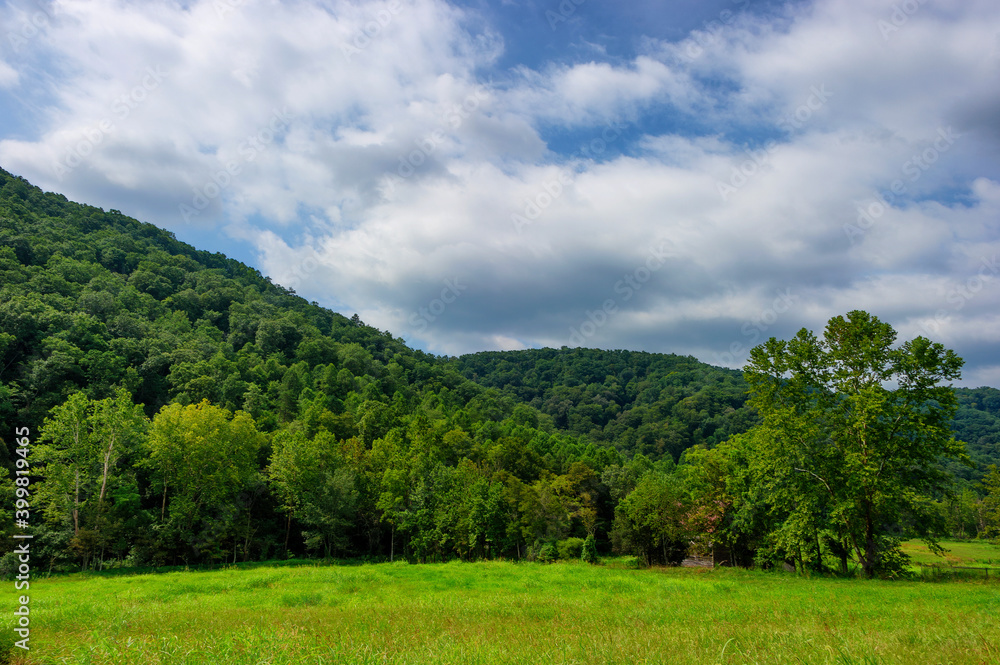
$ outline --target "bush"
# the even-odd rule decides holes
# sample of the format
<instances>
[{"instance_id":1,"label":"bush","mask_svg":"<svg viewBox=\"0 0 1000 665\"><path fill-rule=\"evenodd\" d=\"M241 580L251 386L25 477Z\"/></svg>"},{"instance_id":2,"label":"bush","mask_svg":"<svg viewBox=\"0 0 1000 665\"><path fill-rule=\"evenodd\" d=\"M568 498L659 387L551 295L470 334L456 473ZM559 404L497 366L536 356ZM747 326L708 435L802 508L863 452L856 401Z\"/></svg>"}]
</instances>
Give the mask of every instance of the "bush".
<instances>
[{"instance_id":1,"label":"bush","mask_svg":"<svg viewBox=\"0 0 1000 665\"><path fill-rule=\"evenodd\" d=\"M584 540L580 538L569 538L557 542L556 547L559 558L565 560L572 560L580 558L583 550Z\"/></svg>"},{"instance_id":2,"label":"bush","mask_svg":"<svg viewBox=\"0 0 1000 665\"><path fill-rule=\"evenodd\" d=\"M547 543L542 545L538 553L536 560L542 563L549 563L557 558L557 552L555 547L551 543Z\"/></svg>"},{"instance_id":3,"label":"bush","mask_svg":"<svg viewBox=\"0 0 1000 665\"><path fill-rule=\"evenodd\" d=\"M596 540L592 534L587 536L583 544L581 557L584 562L592 564L596 564L598 561L596 546Z\"/></svg>"}]
</instances>

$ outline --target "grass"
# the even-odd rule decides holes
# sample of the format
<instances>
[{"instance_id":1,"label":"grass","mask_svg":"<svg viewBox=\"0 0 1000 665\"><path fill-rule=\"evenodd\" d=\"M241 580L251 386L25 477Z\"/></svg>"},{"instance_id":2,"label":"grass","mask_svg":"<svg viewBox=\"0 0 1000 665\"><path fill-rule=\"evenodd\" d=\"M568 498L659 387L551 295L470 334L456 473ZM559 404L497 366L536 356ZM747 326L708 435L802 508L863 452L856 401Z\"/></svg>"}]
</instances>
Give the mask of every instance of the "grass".
<instances>
[{"instance_id":1,"label":"grass","mask_svg":"<svg viewBox=\"0 0 1000 665\"><path fill-rule=\"evenodd\" d=\"M137 665L171 664L272 665L296 663L335 664L621 663L983 663L1000 663L1000 584L993 580L961 580L935 584L918 581L862 581L725 569L631 569L570 563L548 565L485 562L424 565L391 564L279 567L107 576L77 574L34 580L31 589L31 652L12 649L11 664L50 663ZM6 595L4 639L9 640L14 591Z\"/></svg>"},{"instance_id":2,"label":"grass","mask_svg":"<svg viewBox=\"0 0 1000 665\"><path fill-rule=\"evenodd\" d=\"M914 564L941 566L962 566L994 568L1000 570L1000 546L987 541L941 541L942 545L947 551L943 557L931 553L923 542L916 540L903 542L903 551L909 555Z\"/></svg>"}]
</instances>

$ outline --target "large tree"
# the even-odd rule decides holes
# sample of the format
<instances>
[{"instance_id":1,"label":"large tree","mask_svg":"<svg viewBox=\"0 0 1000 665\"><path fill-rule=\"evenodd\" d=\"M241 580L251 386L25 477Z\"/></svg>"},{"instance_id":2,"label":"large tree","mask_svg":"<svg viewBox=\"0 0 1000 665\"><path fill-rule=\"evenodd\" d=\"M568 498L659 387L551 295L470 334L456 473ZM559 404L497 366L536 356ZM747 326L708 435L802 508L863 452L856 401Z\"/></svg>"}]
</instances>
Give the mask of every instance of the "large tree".
<instances>
[{"instance_id":1,"label":"large tree","mask_svg":"<svg viewBox=\"0 0 1000 665\"><path fill-rule=\"evenodd\" d=\"M821 541L826 541L833 554L850 548L868 577L899 567L898 544L891 531L903 522L934 546L935 523L928 496L947 487L949 477L938 464L943 458L964 458L964 444L954 439L949 426L958 404L948 381L958 379L963 362L954 352L921 336L897 346L895 329L865 311L854 311L830 319L821 340L804 328L788 342L773 338L753 349L744 373L750 386L750 403L759 411L763 422L741 438L745 459L750 468L749 499L769 504L767 524L773 531L775 545L787 554L814 551L816 564L821 562Z\"/></svg>"},{"instance_id":2,"label":"large tree","mask_svg":"<svg viewBox=\"0 0 1000 665\"><path fill-rule=\"evenodd\" d=\"M267 444L267 437L259 432L252 417L243 411L231 412L203 401L198 404L183 406L175 403L164 407L153 419L145 446L146 459L142 462L151 472L154 486L160 498L160 521L155 527L161 550L157 556L161 558L173 548L186 562L192 554L196 558L218 560L226 557L229 542L235 551L242 539L245 555L250 533L251 504L261 481L258 471L260 451Z\"/></svg>"}]
</instances>

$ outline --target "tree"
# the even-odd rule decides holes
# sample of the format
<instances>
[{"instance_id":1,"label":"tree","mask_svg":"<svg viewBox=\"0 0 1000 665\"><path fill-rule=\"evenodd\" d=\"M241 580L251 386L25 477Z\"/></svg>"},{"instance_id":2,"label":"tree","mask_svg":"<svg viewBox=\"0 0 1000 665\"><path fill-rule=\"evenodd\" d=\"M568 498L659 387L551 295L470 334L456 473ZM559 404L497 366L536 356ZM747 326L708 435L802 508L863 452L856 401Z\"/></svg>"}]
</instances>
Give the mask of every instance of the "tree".
<instances>
[{"instance_id":1,"label":"tree","mask_svg":"<svg viewBox=\"0 0 1000 665\"><path fill-rule=\"evenodd\" d=\"M90 400L82 393L75 393L63 404L53 408L40 433L39 444L35 450L36 459L45 465L44 478L38 487L39 501L49 522L72 528L72 546L81 554L85 568L91 555L104 550L112 535L108 517L116 507L130 512L129 497L135 494L131 460L148 424L141 406L134 404L127 390L119 389L113 398ZM124 469L119 468L123 459L127 461Z\"/></svg>"},{"instance_id":2,"label":"tree","mask_svg":"<svg viewBox=\"0 0 1000 665\"><path fill-rule=\"evenodd\" d=\"M164 407L153 419L146 449L148 458L142 462L151 471L161 497L159 528L162 546L172 548L179 545L185 561L189 553L213 559L224 558L223 542L229 539L235 552L239 525L244 512L249 517L249 507L241 499L258 481L258 455L266 441L250 415L240 410L234 414L204 401L198 404L185 406L174 404Z\"/></svg>"},{"instance_id":3,"label":"tree","mask_svg":"<svg viewBox=\"0 0 1000 665\"><path fill-rule=\"evenodd\" d=\"M304 534L307 546L310 550L321 551L327 558L336 551L345 547L347 530L353 522L357 496L353 473L339 453L332 435L324 430L310 440L300 431L285 430L274 437L274 447L267 473L274 491L289 514L289 527L293 513L310 530Z\"/></svg>"},{"instance_id":4,"label":"tree","mask_svg":"<svg viewBox=\"0 0 1000 665\"><path fill-rule=\"evenodd\" d=\"M981 485L987 494L983 499L981 508L983 527L982 535L989 537L1000 537L1000 469L995 465L990 465Z\"/></svg>"},{"instance_id":5,"label":"tree","mask_svg":"<svg viewBox=\"0 0 1000 665\"><path fill-rule=\"evenodd\" d=\"M963 361L950 350L921 336L895 347L896 330L867 312L856 311L830 319L821 340L804 328L788 342L773 338L753 349L744 374L750 386L750 404L759 411L763 422L739 439L749 463L758 473L751 475L751 490L759 500L770 500L778 547L786 552L818 549L822 531L853 549L866 577L893 572L901 562L898 544L889 531L905 520L933 547L941 526L928 497L946 488L948 477L937 462L949 458L964 458L964 444L955 440L948 426L958 406L953 389L939 383L959 378Z\"/></svg>"},{"instance_id":6,"label":"tree","mask_svg":"<svg viewBox=\"0 0 1000 665\"><path fill-rule=\"evenodd\" d=\"M674 475L652 470L641 478L633 491L618 504L615 510L615 519L612 530L612 543L619 552L642 556L647 566L658 560L665 565L677 565L686 557L690 535L685 521L689 508L679 478Z\"/></svg>"}]
</instances>

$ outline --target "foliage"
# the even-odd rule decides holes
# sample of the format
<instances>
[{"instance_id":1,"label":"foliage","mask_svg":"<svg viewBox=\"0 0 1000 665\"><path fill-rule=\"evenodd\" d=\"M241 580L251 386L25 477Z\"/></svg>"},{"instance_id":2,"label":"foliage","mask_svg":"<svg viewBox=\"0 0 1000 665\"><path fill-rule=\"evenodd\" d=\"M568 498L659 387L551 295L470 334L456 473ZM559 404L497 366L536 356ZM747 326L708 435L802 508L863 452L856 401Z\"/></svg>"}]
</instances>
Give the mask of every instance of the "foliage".
<instances>
[{"instance_id":1,"label":"foliage","mask_svg":"<svg viewBox=\"0 0 1000 665\"><path fill-rule=\"evenodd\" d=\"M802 562L806 552L813 552L815 564L822 564L821 541L825 537L853 550L867 576L898 571L897 543L890 531L907 518L915 532L930 539L940 530L927 497L946 486L947 476L936 464L941 457L963 458L963 445L954 439L948 425L957 408L954 392L940 382L959 378L962 362L952 351L921 337L895 347L896 331L867 312L854 311L845 316L831 319L821 340L804 328L790 341L771 340L753 350L745 373L751 388L751 403L761 414L763 422L738 440L747 474L744 510L762 513L771 549Z\"/></svg>"},{"instance_id":2,"label":"foliage","mask_svg":"<svg viewBox=\"0 0 1000 665\"><path fill-rule=\"evenodd\" d=\"M581 558L585 563L594 564L598 563L598 555L596 545L596 541L593 535L589 534L582 545Z\"/></svg>"}]
</instances>

